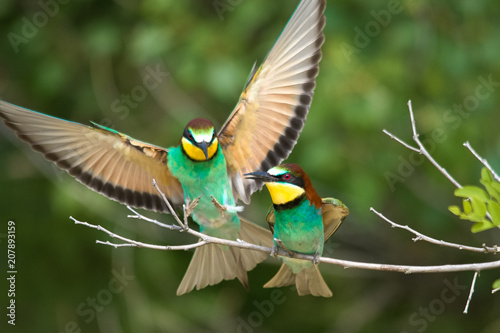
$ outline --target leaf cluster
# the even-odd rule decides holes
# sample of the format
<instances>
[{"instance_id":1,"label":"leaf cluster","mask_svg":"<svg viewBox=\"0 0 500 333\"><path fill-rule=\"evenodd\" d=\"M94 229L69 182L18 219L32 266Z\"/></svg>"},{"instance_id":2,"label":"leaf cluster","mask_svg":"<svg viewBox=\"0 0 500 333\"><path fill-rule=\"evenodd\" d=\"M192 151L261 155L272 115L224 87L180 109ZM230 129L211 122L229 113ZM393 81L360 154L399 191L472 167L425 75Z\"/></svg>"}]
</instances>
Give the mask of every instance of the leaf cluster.
<instances>
[{"instance_id":1,"label":"leaf cluster","mask_svg":"<svg viewBox=\"0 0 500 333\"><path fill-rule=\"evenodd\" d=\"M485 190L477 186L469 185L455 190L454 195L464 199L462 200L463 210L458 206L454 205L448 208L452 213L460 217L460 219L467 220L474 222L470 230L475 233L497 227L500 227L500 183L495 180L490 171L486 168L482 168L480 183L484 186Z\"/></svg>"}]
</instances>

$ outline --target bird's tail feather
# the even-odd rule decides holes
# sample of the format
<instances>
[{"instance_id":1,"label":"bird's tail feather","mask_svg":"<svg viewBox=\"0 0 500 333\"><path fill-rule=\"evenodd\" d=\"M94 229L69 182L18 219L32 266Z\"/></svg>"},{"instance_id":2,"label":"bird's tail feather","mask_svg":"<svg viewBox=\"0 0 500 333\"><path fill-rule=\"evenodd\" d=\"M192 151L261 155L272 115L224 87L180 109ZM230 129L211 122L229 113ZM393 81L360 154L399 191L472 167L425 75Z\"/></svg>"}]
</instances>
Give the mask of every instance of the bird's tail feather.
<instances>
[{"instance_id":1,"label":"bird's tail feather","mask_svg":"<svg viewBox=\"0 0 500 333\"><path fill-rule=\"evenodd\" d=\"M270 231L259 226L240 217L241 227L238 238L248 243L269 247L273 247L273 236ZM259 263L263 261L267 258L268 254L264 252L257 251L239 248L234 248L239 254L241 265L245 271L251 270Z\"/></svg>"},{"instance_id":2,"label":"bird's tail feather","mask_svg":"<svg viewBox=\"0 0 500 333\"><path fill-rule=\"evenodd\" d=\"M192 259L177 291L177 295L181 295L190 292L195 288L198 290L210 285L214 285L219 283L224 280L231 280L237 277L247 290L248 288L248 278L246 272L252 269L259 263L267 258L267 253L234 247L221 246L216 244L208 244L203 246L196 248ZM271 247L273 242L272 235L269 231L258 226L240 217L241 227L238 237L242 240L254 244Z\"/></svg>"},{"instance_id":3,"label":"bird's tail feather","mask_svg":"<svg viewBox=\"0 0 500 333\"><path fill-rule=\"evenodd\" d=\"M239 253L235 253L234 248L223 248L216 244L209 244L196 248L196 249L186 272L177 290L177 295L181 295L190 292L196 287L196 291L211 285L219 284L222 280L229 280L238 278L245 287L248 288L248 281L246 272L238 263Z\"/></svg>"},{"instance_id":4,"label":"bird's tail feather","mask_svg":"<svg viewBox=\"0 0 500 333\"><path fill-rule=\"evenodd\" d=\"M328 297L332 297L332 293L331 291L325 282L319 270L318 265L313 265L308 268L303 270L296 274L296 281L297 291L300 296L310 294L314 296Z\"/></svg>"},{"instance_id":5,"label":"bird's tail feather","mask_svg":"<svg viewBox=\"0 0 500 333\"><path fill-rule=\"evenodd\" d=\"M292 271L290 267L289 267L284 263L283 263L276 275L262 287L267 288L273 288L286 286L295 284L295 275Z\"/></svg>"},{"instance_id":6,"label":"bird's tail feather","mask_svg":"<svg viewBox=\"0 0 500 333\"><path fill-rule=\"evenodd\" d=\"M333 294L325 282L319 270L317 265L312 265L311 267L304 269L296 274L293 273L290 267L289 268L284 262L277 274L268 282L264 286L264 288L272 288L286 286L295 284L297 289L297 293L301 296L310 294L314 296L331 297Z\"/></svg>"}]
</instances>

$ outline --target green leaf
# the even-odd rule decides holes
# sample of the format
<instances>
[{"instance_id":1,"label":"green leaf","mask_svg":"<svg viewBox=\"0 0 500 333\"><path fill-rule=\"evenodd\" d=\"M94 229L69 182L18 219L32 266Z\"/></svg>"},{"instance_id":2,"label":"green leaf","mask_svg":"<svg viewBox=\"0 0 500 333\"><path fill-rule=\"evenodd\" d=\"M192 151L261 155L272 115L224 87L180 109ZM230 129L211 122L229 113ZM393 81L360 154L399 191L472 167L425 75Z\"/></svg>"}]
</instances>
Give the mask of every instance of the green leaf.
<instances>
[{"instance_id":1,"label":"green leaf","mask_svg":"<svg viewBox=\"0 0 500 333\"><path fill-rule=\"evenodd\" d=\"M496 191L500 193L500 183L495 181L492 181L491 184L493 186Z\"/></svg>"},{"instance_id":2,"label":"green leaf","mask_svg":"<svg viewBox=\"0 0 500 333\"><path fill-rule=\"evenodd\" d=\"M482 182L483 181L487 183L491 182L493 179L491 172L485 167L484 166L481 170L481 177L480 181Z\"/></svg>"},{"instance_id":3,"label":"green leaf","mask_svg":"<svg viewBox=\"0 0 500 333\"><path fill-rule=\"evenodd\" d=\"M481 180L481 182L486 189L491 198L495 199L498 202L500 202L500 191L497 191L494 184L495 184L494 182L486 183Z\"/></svg>"},{"instance_id":4,"label":"green leaf","mask_svg":"<svg viewBox=\"0 0 500 333\"><path fill-rule=\"evenodd\" d=\"M494 225L500 225L500 204L499 204L491 199L488 203L488 212L490 213L492 221Z\"/></svg>"},{"instance_id":5,"label":"green leaf","mask_svg":"<svg viewBox=\"0 0 500 333\"><path fill-rule=\"evenodd\" d=\"M490 184L490 185L492 188L492 195L499 203L500 201L500 183L496 182L497 181L492 181Z\"/></svg>"},{"instance_id":6,"label":"green leaf","mask_svg":"<svg viewBox=\"0 0 500 333\"><path fill-rule=\"evenodd\" d=\"M472 208L469 200L468 199L464 199L463 201L463 205L464 211L463 213L466 215L468 215L472 212Z\"/></svg>"},{"instance_id":7,"label":"green leaf","mask_svg":"<svg viewBox=\"0 0 500 333\"><path fill-rule=\"evenodd\" d=\"M459 207L455 205L448 207L449 211L455 215L460 216L462 213Z\"/></svg>"},{"instance_id":8,"label":"green leaf","mask_svg":"<svg viewBox=\"0 0 500 333\"><path fill-rule=\"evenodd\" d=\"M494 282L492 286L493 289L500 289L500 279L498 279L495 281Z\"/></svg>"},{"instance_id":9,"label":"green leaf","mask_svg":"<svg viewBox=\"0 0 500 333\"><path fill-rule=\"evenodd\" d=\"M491 173L487 168L483 168L481 171L481 177L480 181L483 186L485 187L488 194L498 202L500 202L500 187L498 183L494 179Z\"/></svg>"},{"instance_id":10,"label":"green leaf","mask_svg":"<svg viewBox=\"0 0 500 333\"><path fill-rule=\"evenodd\" d=\"M495 227L492 223L486 220L485 221L474 223L475 224L471 227L471 231L474 233L476 233L493 228L494 227Z\"/></svg>"},{"instance_id":11,"label":"green leaf","mask_svg":"<svg viewBox=\"0 0 500 333\"><path fill-rule=\"evenodd\" d=\"M471 186L469 185L455 190L454 194L459 197L470 198L477 198L482 201L485 202L490 199L488 194L482 189L476 186Z\"/></svg>"},{"instance_id":12,"label":"green leaf","mask_svg":"<svg viewBox=\"0 0 500 333\"><path fill-rule=\"evenodd\" d=\"M476 197L471 197L470 200L472 208L472 213L470 214L473 219L474 217L474 221L478 221L483 219L486 215L487 210L486 208L486 204L482 201Z\"/></svg>"}]
</instances>

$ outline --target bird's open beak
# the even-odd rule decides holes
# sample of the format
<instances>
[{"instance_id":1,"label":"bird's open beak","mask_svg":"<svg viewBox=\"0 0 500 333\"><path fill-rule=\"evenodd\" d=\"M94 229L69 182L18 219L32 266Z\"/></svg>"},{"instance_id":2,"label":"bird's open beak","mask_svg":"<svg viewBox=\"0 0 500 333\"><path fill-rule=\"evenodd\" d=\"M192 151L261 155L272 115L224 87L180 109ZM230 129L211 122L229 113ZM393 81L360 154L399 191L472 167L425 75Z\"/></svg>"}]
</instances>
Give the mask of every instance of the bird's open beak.
<instances>
[{"instance_id":1,"label":"bird's open beak","mask_svg":"<svg viewBox=\"0 0 500 333\"><path fill-rule=\"evenodd\" d=\"M276 179L268 174L269 173L263 172L251 172L253 173L248 173L244 174L244 175L246 179L250 179L258 181L269 182L274 182L275 180Z\"/></svg>"}]
</instances>

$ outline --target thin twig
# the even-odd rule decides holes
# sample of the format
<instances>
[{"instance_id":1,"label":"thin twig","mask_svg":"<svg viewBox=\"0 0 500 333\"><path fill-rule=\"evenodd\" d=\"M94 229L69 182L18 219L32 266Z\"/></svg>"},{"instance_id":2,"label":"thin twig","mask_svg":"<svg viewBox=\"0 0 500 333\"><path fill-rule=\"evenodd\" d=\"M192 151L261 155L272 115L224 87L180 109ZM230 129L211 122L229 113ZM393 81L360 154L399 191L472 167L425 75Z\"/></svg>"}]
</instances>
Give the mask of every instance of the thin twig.
<instances>
[{"instance_id":1,"label":"thin twig","mask_svg":"<svg viewBox=\"0 0 500 333\"><path fill-rule=\"evenodd\" d=\"M446 170L446 169L439 164L430 154L419 139L419 135L416 129L416 125L413 111L412 107L411 100L408 101L408 106L410 117L411 124L413 135L413 139L420 148L417 150L406 143L392 134L385 130L383 132L406 147L414 151L418 151L419 153L424 155L437 169L447 178L458 188L462 188L459 182L454 179ZM486 212L486 217L492 220L491 214L488 212Z\"/></svg>"},{"instance_id":2,"label":"thin twig","mask_svg":"<svg viewBox=\"0 0 500 333\"><path fill-rule=\"evenodd\" d=\"M298 253L289 253L282 249L278 249L277 255L311 261L315 263L324 263L342 266L345 268L354 268L384 271L401 272L406 274L415 273L435 273L440 272L477 271L500 268L500 260L489 262L452 265L422 266L398 265L379 264L358 262L351 261ZM167 204L172 214L181 227L186 232L201 239L198 243L176 246L163 246L144 243L135 241L113 233L106 229L100 226L92 225L86 222L81 222L71 217L74 222L78 224L97 229L106 233L113 238L117 238L125 242L135 246L163 250L183 250L195 248L210 243L237 247L257 251L265 252L270 254L273 250L267 247L253 244L238 240L234 241L206 235L189 228L187 221L187 209L184 204L184 222L181 221L164 195L154 183L156 188ZM144 220L169 229L175 229L181 231L176 227L162 223L150 218L146 217L130 208L130 210L136 214L129 217ZM99 243L117 247L127 246L128 245L115 244L108 242L99 242Z\"/></svg>"},{"instance_id":3,"label":"thin twig","mask_svg":"<svg viewBox=\"0 0 500 333\"><path fill-rule=\"evenodd\" d=\"M474 294L474 289L476 281L476 279L479 273L479 271L476 271L474 274L473 279L471 285L470 291L466 304L465 308L463 312L465 314L469 313L468 312L469 305L472 298L473 292Z\"/></svg>"},{"instance_id":4,"label":"thin twig","mask_svg":"<svg viewBox=\"0 0 500 333\"><path fill-rule=\"evenodd\" d=\"M345 268L354 268L372 270L398 272L407 274L416 273L436 273L466 271L479 271L500 268L500 260L488 262L467 264L449 265L421 266L380 264L359 262L324 257L320 257L298 253L293 253L293 257L283 249L279 249L277 254L280 256L297 258L310 261L341 266ZM205 235L189 228L186 232L202 239L202 241L192 244L177 246L164 246L156 245L134 241L124 237L115 234L100 226L92 225L86 222L81 222L71 217L74 222L78 224L97 229L106 233L112 237L117 238L127 243L135 244L135 246L160 250L184 250L198 247L208 243L213 243L222 245L233 246L250 250L271 253L271 248L253 244L242 241L233 241ZM144 216L138 214L138 218L143 219Z\"/></svg>"},{"instance_id":5,"label":"thin twig","mask_svg":"<svg viewBox=\"0 0 500 333\"><path fill-rule=\"evenodd\" d=\"M155 179L153 179L152 182L153 185L156 189L160 195L161 195L169 210L174 217L178 224L184 229L188 228L187 224L184 224L179 218L175 212L173 208L163 192L160 190Z\"/></svg>"},{"instance_id":6,"label":"thin twig","mask_svg":"<svg viewBox=\"0 0 500 333\"><path fill-rule=\"evenodd\" d=\"M414 115L412 108L411 100L408 101L408 106L413 136L412 138L419 148L412 147L412 146L406 143L402 140L388 131L384 129L383 132L391 138L398 142L404 146L409 149L425 156L437 169L457 187L459 188L463 187L446 171L446 169L439 165L439 164L430 154L426 149L420 140L419 135L416 129L416 125Z\"/></svg>"},{"instance_id":7,"label":"thin twig","mask_svg":"<svg viewBox=\"0 0 500 333\"><path fill-rule=\"evenodd\" d=\"M419 135L416 129L416 125L412 108L411 100L409 100L408 105L410 116L413 135L413 140L416 142L420 149L421 154L423 154L441 173L447 178L458 188L462 187L446 170L446 169L441 166L436 161L428 152L422 143L419 139Z\"/></svg>"},{"instance_id":8,"label":"thin twig","mask_svg":"<svg viewBox=\"0 0 500 333\"><path fill-rule=\"evenodd\" d=\"M287 252L290 257L293 257L294 255L294 251L289 250L283 243L281 240L282 239L274 238L274 241L280 246L278 247L282 249L286 252Z\"/></svg>"},{"instance_id":9,"label":"thin twig","mask_svg":"<svg viewBox=\"0 0 500 333\"><path fill-rule=\"evenodd\" d=\"M135 214L133 215L127 215L128 218L132 218L144 220L152 223L164 228L170 229L171 230L182 231L184 228L174 225L165 224L153 219L141 215L131 207L127 205L127 209L128 209ZM138 217L141 216L141 218Z\"/></svg>"},{"instance_id":10,"label":"thin twig","mask_svg":"<svg viewBox=\"0 0 500 333\"><path fill-rule=\"evenodd\" d=\"M370 207L370 211L371 211L390 224L394 228L398 228L406 230L417 236L411 239L415 242L421 240L434 244L449 247L456 248L456 249L482 253L500 253L500 247L496 245L490 247L483 244L482 247L474 247L455 243L447 242L442 240L438 240L431 237L425 235L413 229L407 225L401 225L396 223L392 221L386 217L381 213L377 211L372 207Z\"/></svg>"},{"instance_id":11,"label":"thin twig","mask_svg":"<svg viewBox=\"0 0 500 333\"><path fill-rule=\"evenodd\" d=\"M392 139L396 141L407 148L408 149L412 150L420 154L421 154L420 150L408 144L396 136L385 129L383 129L383 133L384 133L390 137Z\"/></svg>"},{"instance_id":12,"label":"thin twig","mask_svg":"<svg viewBox=\"0 0 500 333\"><path fill-rule=\"evenodd\" d=\"M240 240L236 240L236 241L219 238L210 236L194 230L188 227L187 229L182 229L187 233L204 240L208 243L216 243L221 245L225 245L232 246L254 250L266 252L270 251L270 248L253 244ZM136 216L131 216L131 217L151 222L151 219L141 214L136 212ZM163 224L157 221L156 225L162 226Z\"/></svg>"},{"instance_id":13,"label":"thin twig","mask_svg":"<svg viewBox=\"0 0 500 333\"><path fill-rule=\"evenodd\" d=\"M114 249L121 247L137 247L137 245L129 243L124 243L120 244L112 243L108 241L103 242L105 241L96 240L97 245L98 244L106 245L116 248Z\"/></svg>"},{"instance_id":14,"label":"thin twig","mask_svg":"<svg viewBox=\"0 0 500 333\"><path fill-rule=\"evenodd\" d=\"M134 246L138 247L154 249L163 250L187 250L198 247L204 245L208 243L208 241L204 239L196 243L192 244L177 246L161 245L157 245L136 241L122 236L112 232L101 226L97 225L90 224L86 222L82 222L70 216L70 220L71 219L77 224L96 229L103 232L107 234L112 238L116 238L125 242L131 245L126 246ZM95 241L96 243L110 245L114 247L125 246L121 244L115 244L108 242ZM162 223L156 221L158 225L162 225Z\"/></svg>"},{"instance_id":15,"label":"thin twig","mask_svg":"<svg viewBox=\"0 0 500 333\"><path fill-rule=\"evenodd\" d=\"M472 147L468 141L463 144L466 148L468 148L471 153L489 170L497 182L500 182L500 178L498 175L489 164L487 160L481 157Z\"/></svg>"}]
</instances>

